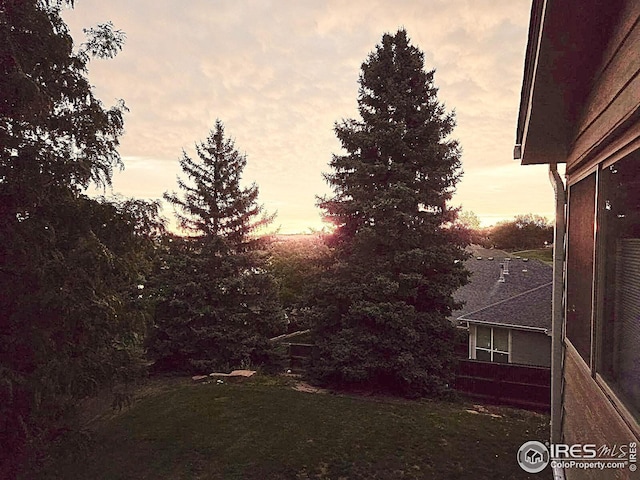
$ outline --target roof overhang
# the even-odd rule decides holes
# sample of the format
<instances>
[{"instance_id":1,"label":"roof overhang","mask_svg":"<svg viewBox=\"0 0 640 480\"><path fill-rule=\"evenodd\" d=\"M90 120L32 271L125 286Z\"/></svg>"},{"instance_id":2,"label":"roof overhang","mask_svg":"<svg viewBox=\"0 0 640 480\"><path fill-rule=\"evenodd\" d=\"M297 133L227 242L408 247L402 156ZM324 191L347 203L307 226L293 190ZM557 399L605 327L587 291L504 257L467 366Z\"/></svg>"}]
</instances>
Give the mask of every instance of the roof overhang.
<instances>
[{"instance_id":1,"label":"roof overhang","mask_svg":"<svg viewBox=\"0 0 640 480\"><path fill-rule=\"evenodd\" d=\"M617 18L620 0L534 0L532 6L516 137L513 159L520 160L522 165L533 164L564 163L569 152L575 122L591 87L593 76L599 66L609 34Z\"/></svg>"}]
</instances>

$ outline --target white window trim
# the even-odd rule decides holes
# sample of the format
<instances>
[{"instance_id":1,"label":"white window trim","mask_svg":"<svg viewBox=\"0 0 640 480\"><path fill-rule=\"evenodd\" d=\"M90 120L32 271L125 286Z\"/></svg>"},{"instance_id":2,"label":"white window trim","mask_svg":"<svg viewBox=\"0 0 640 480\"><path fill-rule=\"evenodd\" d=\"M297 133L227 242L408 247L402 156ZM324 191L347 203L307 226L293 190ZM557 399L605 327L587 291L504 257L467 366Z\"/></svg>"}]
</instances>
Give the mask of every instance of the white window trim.
<instances>
[{"instance_id":1,"label":"white window trim","mask_svg":"<svg viewBox=\"0 0 640 480\"><path fill-rule=\"evenodd\" d=\"M508 356L508 363L512 363L512 330L506 328L487 325L485 327L491 329L491 346L493 347L493 336L494 328L500 328L508 331L508 352L494 349L495 348L487 349L477 346L477 325L470 325L469 358L477 361L476 353L477 349L490 352L491 356L491 363L500 363L492 361L494 352L499 353L506 353Z\"/></svg>"}]
</instances>

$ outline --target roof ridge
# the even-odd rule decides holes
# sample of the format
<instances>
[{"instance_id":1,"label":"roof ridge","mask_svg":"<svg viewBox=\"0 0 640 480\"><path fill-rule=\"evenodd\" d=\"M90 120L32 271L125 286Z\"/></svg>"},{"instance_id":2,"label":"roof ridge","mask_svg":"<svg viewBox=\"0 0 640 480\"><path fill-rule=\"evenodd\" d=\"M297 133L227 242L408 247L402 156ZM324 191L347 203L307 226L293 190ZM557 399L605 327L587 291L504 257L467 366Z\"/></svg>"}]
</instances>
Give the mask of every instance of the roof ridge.
<instances>
[{"instance_id":1,"label":"roof ridge","mask_svg":"<svg viewBox=\"0 0 640 480\"><path fill-rule=\"evenodd\" d=\"M531 293L542 288L553 284L553 282L548 282L539 286L518 294L512 296L508 298L485 306L481 308L465 314L457 318L458 320L462 320L471 315L496 306L512 300L519 297L530 294Z\"/></svg>"}]
</instances>

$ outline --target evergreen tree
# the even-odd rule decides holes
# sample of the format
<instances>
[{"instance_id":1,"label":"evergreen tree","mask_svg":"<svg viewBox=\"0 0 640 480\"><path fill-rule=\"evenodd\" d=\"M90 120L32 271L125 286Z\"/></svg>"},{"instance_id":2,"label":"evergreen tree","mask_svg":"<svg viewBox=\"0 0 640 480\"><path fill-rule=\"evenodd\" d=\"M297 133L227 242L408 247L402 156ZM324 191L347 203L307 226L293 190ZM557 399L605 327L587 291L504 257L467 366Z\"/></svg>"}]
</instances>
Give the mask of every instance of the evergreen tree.
<instances>
[{"instance_id":1,"label":"evergreen tree","mask_svg":"<svg viewBox=\"0 0 640 480\"><path fill-rule=\"evenodd\" d=\"M268 338L281 332L284 320L278 299L276 286L272 276L265 268L260 238L255 235L256 230L271 223L273 216L265 215L262 206L257 203L258 187L254 184L244 188L239 185L247 157L237 151L232 140L225 138L223 124L218 120L206 141L197 145L198 160L191 159L185 152L179 164L188 178L177 180L183 194L165 193L165 199L175 206L180 225L195 235L184 239L169 238L165 259L157 278L160 300L155 313L156 327L150 348L159 369L187 371L199 373L250 365L270 365L276 358Z\"/></svg>"},{"instance_id":2,"label":"evergreen tree","mask_svg":"<svg viewBox=\"0 0 640 480\"><path fill-rule=\"evenodd\" d=\"M337 228L332 241L335 248L336 261L331 274L317 296L316 337L318 353L314 361L314 373L320 380L344 384L367 384L408 394L432 394L442 392L452 376L454 329L448 319L455 304L451 294L468 279L461 260L465 258L463 236L452 226L458 212L447 205L461 174L460 154L457 142L449 138L454 126L454 117L438 102L433 71L424 71L423 53L410 44L406 32L400 29L395 35L385 34L381 43L362 65L358 102L361 121L350 119L336 124L335 131L346 154L334 156L330 164L333 171L324 177L334 189L333 196L320 199L319 205Z\"/></svg>"},{"instance_id":3,"label":"evergreen tree","mask_svg":"<svg viewBox=\"0 0 640 480\"><path fill-rule=\"evenodd\" d=\"M205 142L195 146L200 161L194 161L185 152L179 164L193 184L178 178L178 185L183 191L184 199L175 193L165 193L165 199L177 208L176 214L182 228L193 233L214 239L224 239L228 247L243 250L254 240L250 235L260 227L268 225L275 216L263 216L263 208L257 203L258 187L254 184L245 188L240 186L241 177L246 164L246 156L239 153L235 148L234 142L224 137L224 126L219 119Z\"/></svg>"}]
</instances>

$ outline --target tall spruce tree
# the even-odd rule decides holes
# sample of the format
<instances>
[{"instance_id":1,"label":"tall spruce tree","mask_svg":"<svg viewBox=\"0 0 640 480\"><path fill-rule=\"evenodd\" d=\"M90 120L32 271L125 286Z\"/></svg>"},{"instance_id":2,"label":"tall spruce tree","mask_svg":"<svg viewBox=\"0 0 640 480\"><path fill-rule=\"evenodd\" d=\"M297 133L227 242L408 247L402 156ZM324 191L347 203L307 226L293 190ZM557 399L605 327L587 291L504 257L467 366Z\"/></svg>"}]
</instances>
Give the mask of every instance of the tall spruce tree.
<instances>
[{"instance_id":1,"label":"tall spruce tree","mask_svg":"<svg viewBox=\"0 0 640 480\"><path fill-rule=\"evenodd\" d=\"M319 380L341 384L365 384L410 395L438 394L444 391L452 375L455 331L448 319L455 304L451 294L468 280L462 265L465 241L452 226L458 212L447 205L461 176L460 150L457 142L449 138L455 123L453 113L447 113L437 97L433 71L425 71L423 53L410 43L405 30L399 30L395 35L385 34L381 42L362 65L358 103L361 120L349 119L336 124L335 131L346 154L334 156L330 164L333 171L324 175L334 192L332 196L321 198L318 204L337 228L332 238L337 262L317 297L315 337L318 344L313 370Z\"/></svg>"},{"instance_id":2,"label":"tall spruce tree","mask_svg":"<svg viewBox=\"0 0 640 480\"><path fill-rule=\"evenodd\" d=\"M258 229L271 223L274 217L264 215L262 206L257 203L258 189L256 184L243 188L240 184L242 174L247 162L246 156L236 151L234 141L225 137L223 123L218 119L205 143L196 144L196 150L199 160L193 160L185 152L179 164L193 184L178 178L178 184L183 193L183 197L175 193L165 193L165 199L177 208L176 214L182 228L193 233L212 239L224 240L228 247L243 250L256 239L249 236Z\"/></svg>"},{"instance_id":3,"label":"tall spruce tree","mask_svg":"<svg viewBox=\"0 0 640 480\"><path fill-rule=\"evenodd\" d=\"M166 193L164 198L176 208L176 214L182 228L192 233L191 237L169 239L165 260L158 275L160 301L156 309L156 330L151 345L151 351L160 369L201 372L239 367L243 365L270 365L278 359L268 338L282 331L284 321L273 276L264 267L265 256L260 250L261 242L255 231L269 224L274 216L265 214L262 206L257 203L258 187L254 184L243 188L240 183L247 157L237 152L233 140L225 138L223 123L218 120L206 141L196 146L198 159L192 159L185 152L179 164L188 179L177 179L183 194Z\"/></svg>"}]
</instances>

